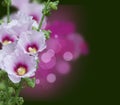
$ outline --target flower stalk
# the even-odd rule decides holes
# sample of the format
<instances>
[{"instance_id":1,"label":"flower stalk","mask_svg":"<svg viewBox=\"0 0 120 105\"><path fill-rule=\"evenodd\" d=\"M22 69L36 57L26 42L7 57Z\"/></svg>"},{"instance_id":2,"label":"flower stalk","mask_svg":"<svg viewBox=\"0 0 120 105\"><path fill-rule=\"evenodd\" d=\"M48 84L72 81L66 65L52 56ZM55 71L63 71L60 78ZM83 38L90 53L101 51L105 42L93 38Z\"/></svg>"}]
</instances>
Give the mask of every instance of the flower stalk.
<instances>
[{"instance_id":1,"label":"flower stalk","mask_svg":"<svg viewBox=\"0 0 120 105\"><path fill-rule=\"evenodd\" d=\"M6 0L8 1L5 0L5 1L7 5L7 23L11 22L10 21L10 10L11 0Z\"/></svg>"},{"instance_id":2,"label":"flower stalk","mask_svg":"<svg viewBox=\"0 0 120 105\"><path fill-rule=\"evenodd\" d=\"M38 30L39 32L42 26L42 24L44 20L46 13L45 11L47 11L47 8L49 4L50 0L48 0L46 4L44 9L43 10L43 14L41 20L39 24Z\"/></svg>"},{"instance_id":3,"label":"flower stalk","mask_svg":"<svg viewBox=\"0 0 120 105\"><path fill-rule=\"evenodd\" d=\"M57 8L59 1L56 1L52 2L49 0L48 0L46 4L45 3L45 7L42 12L43 14L41 20L39 24L38 30L39 32L42 26L42 24L46 15L47 16L50 14L51 10L57 10Z\"/></svg>"}]
</instances>

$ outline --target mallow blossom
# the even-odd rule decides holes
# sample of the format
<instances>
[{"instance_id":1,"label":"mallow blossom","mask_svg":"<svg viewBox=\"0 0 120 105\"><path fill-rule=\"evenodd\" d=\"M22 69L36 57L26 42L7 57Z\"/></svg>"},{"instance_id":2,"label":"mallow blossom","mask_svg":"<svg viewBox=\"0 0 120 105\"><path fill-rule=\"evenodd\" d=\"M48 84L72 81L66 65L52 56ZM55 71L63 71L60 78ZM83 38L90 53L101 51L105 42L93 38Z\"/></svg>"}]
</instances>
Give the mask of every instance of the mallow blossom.
<instances>
[{"instance_id":1,"label":"mallow blossom","mask_svg":"<svg viewBox=\"0 0 120 105\"><path fill-rule=\"evenodd\" d=\"M42 17L42 11L44 7L44 5L43 4L39 4L35 2L30 3L29 0L19 0L21 1L17 0L11 0L13 1L12 4L14 6L20 11L28 15L34 17L32 18L38 22L36 23L39 23ZM45 16L42 27L43 29L46 25L46 18Z\"/></svg>"},{"instance_id":2,"label":"mallow blossom","mask_svg":"<svg viewBox=\"0 0 120 105\"><path fill-rule=\"evenodd\" d=\"M6 23L6 18L4 18L5 22L0 26L0 42L1 46L0 53L0 69L1 69L7 72L8 74L9 79L14 83L19 83L21 80L21 78L31 77L35 75L35 73L37 65L37 58L38 52L42 52L46 47L46 39L44 33L43 34L42 30L38 31L34 29L33 31L33 27L37 28L38 25L36 21L32 19L32 17L25 14L21 12L18 12L18 13L11 16L11 21L8 23Z\"/></svg>"},{"instance_id":3,"label":"mallow blossom","mask_svg":"<svg viewBox=\"0 0 120 105\"><path fill-rule=\"evenodd\" d=\"M13 53L14 49L15 51L16 42L6 45L2 46L1 45L2 49L0 49L0 68L4 70L5 69L4 66L4 62L3 62L5 57L10 54Z\"/></svg>"},{"instance_id":4,"label":"mallow blossom","mask_svg":"<svg viewBox=\"0 0 120 105\"><path fill-rule=\"evenodd\" d=\"M15 42L17 39L16 33L14 32L15 31L10 28L9 29L5 27L7 26L1 26L0 29L0 44L1 42L4 46L5 45Z\"/></svg>"},{"instance_id":5,"label":"mallow blossom","mask_svg":"<svg viewBox=\"0 0 120 105\"><path fill-rule=\"evenodd\" d=\"M82 55L82 54L85 55L88 53L88 48L87 44L82 36L76 32L76 27L74 23L69 21L68 22L64 21L62 21L56 20L51 23L48 19L48 23L46 26L44 21L43 24L45 25L43 25L46 30L51 30L51 37L50 39L46 41L47 45L47 48L41 53L39 53L39 60L41 61L39 64L39 70L37 70L41 72L36 74L40 75L44 74L45 69L46 70L50 70L49 71L53 72L53 69L60 73L61 74L67 74L70 70L71 69L70 62L74 60L74 61ZM18 0L13 0L13 6L15 6L19 10L31 16L33 16L33 19L38 21L39 20L40 20L42 15L39 15L39 12L42 11L43 6L34 2L30 3L29 0L25 0L25 2L21 1L21 5L18 4L20 3L16 1ZM24 51L28 53L29 53L29 51L24 49L27 47L25 47L23 47ZM33 50L31 51L36 52L35 47L34 51ZM26 46L25 45L24 43L23 46ZM40 79L43 77L39 77ZM35 6L34 7L34 8L31 7ZM22 43L20 44L22 45Z\"/></svg>"},{"instance_id":6,"label":"mallow blossom","mask_svg":"<svg viewBox=\"0 0 120 105\"><path fill-rule=\"evenodd\" d=\"M47 21L43 22L43 28L47 30L51 30L50 39L47 40L46 43L47 46L45 50L41 52L39 52L36 47L37 46L33 44L33 40L31 40L31 46L30 50L26 50L29 48L24 46L30 45L27 43L26 42L28 38L24 38L24 43L22 38L18 45L21 45L22 49L28 54L33 54L37 52L38 51L38 57L40 62L38 65L38 69L36 72L36 83L37 85L34 90L25 89L24 94L28 93L31 97L33 93L40 96L39 94L45 95L45 91L47 95L48 94L46 91L49 87L49 89L51 88L52 89L50 84L57 83L55 84L59 85L59 78L60 76L68 74L71 70L71 62L75 61L76 60L82 55L87 55L88 53L88 46L85 40L81 34L77 33L75 23L74 23L70 21L62 21L54 19L54 20L52 23L48 18L48 23L46 26L46 22ZM30 16L33 16L33 19L37 21L38 23L41 19L41 16L43 15L39 15L40 11L42 11L43 6L35 3L30 3L29 0L25 0L25 2L22 0L20 6L18 0L13 0L13 6L15 6L19 10L25 13ZM38 90L41 90L39 93ZM25 33L23 34L27 34L29 33ZM24 37L27 35L23 35ZM38 26L36 25L35 25L36 27Z\"/></svg>"},{"instance_id":7,"label":"mallow blossom","mask_svg":"<svg viewBox=\"0 0 120 105\"><path fill-rule=\"evenodd\" d=\"M59 92L54 90L56 90L56 86L57 88L62 86L63 81L61 81L61 78L68 75L72 70L72 68L71 63L75 61L82 55L87 55L88 53L88 48L87 44L82 35L78 34L76 31L76 29L75 24L69 21L69 22L61 21L57 20L47 25L46 29L50 29L52 31L51 36L51 38L46 41L47 46L45 50L42 52L38 53L39 60L40 62L38 65L38 69L36 72L36 84L37 84L34 90L28 88L23 91L23 94L28 97L33 98L48 96L51 97L51 93L53 96L54 92ZM33 94L35 94L37 95L33 97Z\"/></svg>"},{"instance_id":8,"label":"mallow blossom","mask_svg":"<svg viewBox=\"0 0 120 105\"><path fill-rule=\"evenodd\" d=\"M5 70L8 74L8 76L12 82L16 83L20 82L21 78L30 77L34 76L35 75L36 67L36 61L34 57L33 56L29 56L29 55L24 53L24 52L18 50L18 48L15 52L14 50L14 53L7 55L4 59L4 66Z\"/></svg>"},{"instance_id":9,"label":"mallow blossom","mask_svg":"<svg viewBox=\"0 0 120 105\"><path fill-rule=\"evenodd\" d=\"M35 54L42 51L46 48L46 46L45 39L46 41L44 33L42 31L38 31L32 30L32 31L24 33L22 33L19 39L18 44L22 49L23 49L24 53L33 54Z\"/></svg>"},{"instance_id":10,"label":"mallow blossom","mask_svg":"<svg viewBox=\"0 0 120 105\"><path fill-rule=\"evenodd\" d=\"M6 24L8 23L3 23L8 25L4 25L4 27L8 29L12 29L15 33L16 36L19 37L21 33L25 32L29 30L31 31L33 27L36 27L36 29L38 25L37 24L35 20L34 21L32 16L28 16L28 15L22 12L18 11L18 13L16 14L14 14L10 16L11 20L10 23ZM5 19L6 21L6 18Z\"/></svg>"}]
</instances>

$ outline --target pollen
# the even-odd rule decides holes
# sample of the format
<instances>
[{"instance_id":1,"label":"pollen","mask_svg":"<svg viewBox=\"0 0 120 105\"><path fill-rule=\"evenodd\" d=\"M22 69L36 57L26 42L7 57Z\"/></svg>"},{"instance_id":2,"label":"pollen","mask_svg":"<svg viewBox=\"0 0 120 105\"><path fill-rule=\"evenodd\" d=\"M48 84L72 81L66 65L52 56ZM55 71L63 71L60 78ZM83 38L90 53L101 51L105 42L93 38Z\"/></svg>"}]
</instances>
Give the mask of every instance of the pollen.
<instances>
[{"instance_id":1,"label":"pollen","mask_svg":"<svg viewBox=\"0 0 120 105\"><path fill-rule=\"evenodd\" d=\"M33 54L37 52L37 49L34 47L30 47L29 46L28 51Z\"/></svg>"},{"instance_id":2,"label":"pollen","mask_svg":"<svg viewBox=\"0 0 120 105\"><path fill-rule=\"evenodd\" d=\"M25 67L20 67L17 69L17 73L19 76L23 76L27 71Z\"/></svg>"},{"instance_id":3,"label":"pollen","mask_svg":"<svg viewBox=\"0 0 120 105\"><path fill-rule=\"evenodd\" d=\"M5 40L1 43L4 45L7 45L13 42L9 40Z\"/></svg>"}]
</instances>

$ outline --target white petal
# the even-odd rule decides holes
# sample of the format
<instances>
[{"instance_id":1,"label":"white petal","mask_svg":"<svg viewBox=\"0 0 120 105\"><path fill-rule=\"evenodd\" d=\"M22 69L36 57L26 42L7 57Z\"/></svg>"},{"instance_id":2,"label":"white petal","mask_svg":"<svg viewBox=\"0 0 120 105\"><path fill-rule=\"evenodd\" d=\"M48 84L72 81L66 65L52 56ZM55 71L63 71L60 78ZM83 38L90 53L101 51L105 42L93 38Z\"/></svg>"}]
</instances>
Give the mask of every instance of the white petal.
<instances>
[{"instance_id":1,"label":"white petal","mask_svg":"<svg viewBox=\"0 0 120 105\"><path fill-rule=\"evenodd\" d=\"M8 74L9 79L14 83L19 83L21 79L21 77L16 76Z\"/></svg>"}]
</instances>

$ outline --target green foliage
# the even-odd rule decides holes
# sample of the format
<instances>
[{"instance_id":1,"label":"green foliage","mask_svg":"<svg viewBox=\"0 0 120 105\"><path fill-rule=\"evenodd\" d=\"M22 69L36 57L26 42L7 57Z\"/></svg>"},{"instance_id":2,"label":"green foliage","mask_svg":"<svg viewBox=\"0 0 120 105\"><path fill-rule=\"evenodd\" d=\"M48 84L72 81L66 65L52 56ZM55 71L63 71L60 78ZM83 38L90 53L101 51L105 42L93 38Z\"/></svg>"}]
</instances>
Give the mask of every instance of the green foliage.
<instances>
[{"instance_id":1,"label":"green foliage","mask_svg":"<svg viewBox=\"0 0 120 105\"><path fill-rule=\"evenodd\" d=\"M30 0L30 2L34 2L41 3L45 1L48 1L46 0Z\"/></svg>"},{"instance_id":2,"label":"green foliage","mask_svg":"<svg viewBox=\"0 0 120 105\"><path fill-rule=\"evenodd\" d=\"M28 86L34 88L35 86L35 78L24 78L24 80Z\"/></svg>"},{"instance_id":3,"label":"green foliage","mask_svg":"<svg viewBox=\"0 0 120 105\"><path fill-rule=\"evenodd\" d=\"M4 4L3 0L0 0L0 19L1 19L5 16L7 15L7 9L5 3ZM11 14L17 11L17 9L15 7L11 6L10 5L10 10ZM1 22L0 21L0 23L1 23Z\"/></svg>"},{"instance_id":4,"label":"green foliage","mask_svg":"<svg viewBox=\"0 0 120 105\"><path fill-rule=\"evenodd\" d=\"M17 97L16 100L16 104L19 105L23 105L24 101L23 97Z\"/></svg>"},{"instance_id":5,"label":"green foliage","mask_svg":"<svg viewBox=\"0 0 120 105\"><path fill-rule=\"evenodd\" d=\"M15 89L12 87L8 87L8 93L11 94L15 94Z\"/></svg>"},{"instance_id":6,"label":"green foliage","mask_svg":"<svg viewBox=\"0 0 120 105\"><path fill-rule=\"evenodd\" d=\"M0 78L2 78L5 74L6 76L6 72L2 70L0 70Z\"/></svg>"},{"instance_id":7,"label":"green foliage","mask_svg":"<svg viewBox=\"0 0 120 105\"><path fill-rule=\"evenodd\" d=\"M42 12L44 12L42 13L46 16L50 15L51 10L57 10L57 8L59 1L53 1L55 2L49 1L48 2L44 2L45 6L45 7Z\"/></svg>"},{"instance_id":8,"label":"green foliage","mask_svg":"<svg viewBox=\"0 0 120 105\"><path fill-rule=\"evenodd\" d=\"M5 90L6 88L5 84L2 80L2 82L0 82L0 90Z\"/></svg>"},{"instance_id":9,"label":"green foliage","mask_svg":"<svg viewBox=\"0 0 120 105\"><path fill-rule=\"evenodd\" d=\"M47 40L48 39L50 38L51 31L49 30L43 30L44 34Z\"/></svg>"},{"instance_id":10,"label":"green foliage","mask_svg":"<svg viewBox=\"0 0 120 105\"><path fill-rule=\"evenodd\" d=\"M59 1L54 1L56 2L50 2L50 4L49 4L51 8L51 9L56 10L57 10L57 8Z\"/></svg>"},{"instance_id":11,"label":"green foliage","mask_svg":"<svg viewBox=\"0 0 120 105\"><path fill-rule=\"evenodd\" d=\"M3 22L4 24L4 20L0 20L0 26Z\"/></svg>"},{"instance_id":12,"label":"green foliage","mask_svg":"<svg viewBox=\"0 0 120 105\"><path fill-rule=\"evenodd\" d=\"M3 0L2 3L3 6L11 5L11 0Z\"/></svg>"},{"instance_id":13,"label":"green foliage","mask_svg":"<svg viewBox=\"0 0 120 105\"><path fill-rule=\"evenodd\" d=\"M0 105L4 105L3 101L0 101Z\"/></svg>"}]
</instances>

